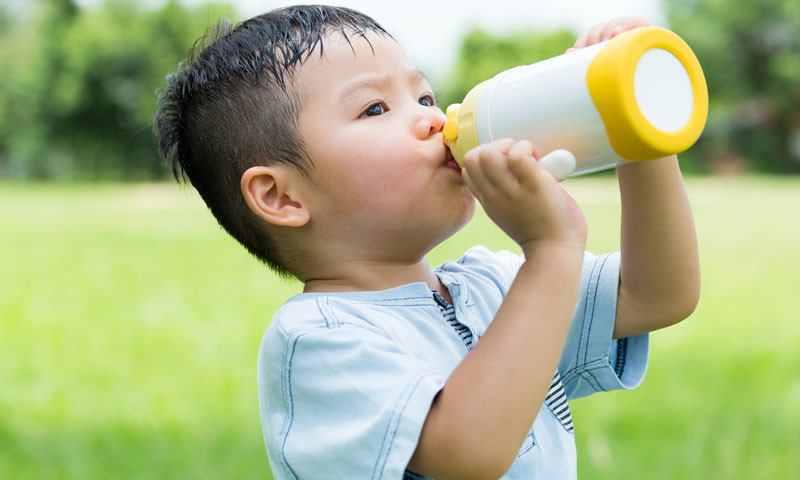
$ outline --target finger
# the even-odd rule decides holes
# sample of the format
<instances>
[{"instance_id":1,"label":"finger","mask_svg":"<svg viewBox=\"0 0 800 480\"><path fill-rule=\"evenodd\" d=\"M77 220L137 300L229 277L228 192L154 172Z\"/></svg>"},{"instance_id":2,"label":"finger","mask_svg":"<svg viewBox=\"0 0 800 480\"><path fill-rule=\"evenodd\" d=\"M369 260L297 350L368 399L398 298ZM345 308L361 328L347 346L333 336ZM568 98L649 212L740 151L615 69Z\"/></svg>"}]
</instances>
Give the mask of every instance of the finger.
<instances>
[{"instance_id":1,"label":"finger","mask_svg":"<svg viewBox=\"0 0 800 480\"><path fill-rule=\"evenodd\" d=\"M627 16L625 17L621 17L623 20L622 24L628 29L632 29L647 26L652 26L652 22L648 18L639 16Z\"/></svg>"},{"instance_id":2,"label":"finger","mask_svg":"<svg viewBox=\"0 0 800 480\"><path fill-rule=\"evenodd\" d=\"M508 153L508 158L509 168L516 178L520 185L530 187L536 185L539 166L537 162L539 153L531 143L527 141L521 141Z\"/></svg>"},{"instance_id":3,"label":"finger","mask_svg":"<svg viewBox=\"0 0 800 480\"><path fill-rule=\"evenodd\" d=\"M619 18L608 22L602 30L599 37L598 41L604 41L609 40L615 35L624 31L625 31L624 19L623 18Z\"/></svg>"},{"instance_id":4,"label":"finger","mask_svg":"<svg viewBox=\"0 0 800 480\"><path fill-rule=\"evenodd\" d=\"M519 158L532 157L537 160L539 155L538 150L534 146L529 140L523 140L516 142L508 152L508 158Z\"/></svg>"},{"instance_id":5,"label":"finger","mask_svg":"<svg viewBox=\"0 0 800 480\"><path fill-rule=\"evenodd\" d=\"M610 39L615 37L621 33L622 33L628 30L630 30L623 25L617 25L610 31L609 36L610 37L606 39Z\"/></svg>"},{"instance_id":6,"label":"finger","mask_svg":"<svg viewBox=\"0 0 800 480\"><path fill-rule=\"evenodd\" d=\"M607 40L627 31L637 28L651 25L651 22L647 19L643 17L631 16L625 16L623 17L618 17L608 22L602 34L602 40Z\"/></svg>"},{"instance_id":7,"label":"finger","mask_svg":"<svg viewBox=\"0 0 800 480\"><path fill-rule=\"evenodd\" d=\"M486 172L492 170L491 164L496 163L505 163L505 154L513 145L513 141L509 140L503 140L477 146L468 152L464 158L464 166L467 170L474 185L484 198L495 195L497 187Z\"/></svg>"},{"instance_id":8,"label":"finger","mask_svg":"<svg viewBox=\"0 0 800 480\"><path fill-rule=\"evenodd\" d=\"M481 195L491 188L491 184L483 172L481 166L481 156L488 145L481 145L468 151L463 158L464 167L461 172L466 172L472 186L470 190L477 196Z\"/></svg>"},{"instance_id":9,"label":"finger","mask_svg":"<svg viewBox=\"0 0 800 480\"><path fill-rule=\"evenodd\" d=\"M516 141L503 141L495 142L495 148L487 149L482 159L481 166L484 173L494 189L499 192L515 188L518 184L508 165L508 153L515 147Z\"/></svg>"},{"instance_id":10,"label":"finger","mask_svg":"<svg viewBox=\"0 0 800 480\"><path fill-rule=\"evenodd\" d=\"M505 138L497 140L489 144L491 145L505 155L511 150L516 143L516 141L510 138Z\"/></svg>"},{"instance_id":11,"label":"finger","mask_svg":"<svg viewBox=\"0 0 800 480\"><path fill-rule=\"evenodd\" d=\"M586 44L586 36L584 35L578 38L575 43L573 47L574 49L578 49L583 48Z\"/></svg>"},{"instance_id":12,"label":"finger","mask_svg":"<svg viewBox=\"0 0 800 480\"><path fill-rule=\"evenodd\" d=\"M592 27L586 36L586 40L583 46L590 46L600 42L599 40L606 25L605 23L601 23L596 25Z\"/></svg>"},{"instance_id":13,"label":"finger","mask_svg":"<svg viewBox=\"0 0 800 480\"><path fill-rule=\"evenodd\" d=\"M471 176L465 167L462 171L462 177L465 183L470 191L477 200L483 204L484 202L484 198L480 190L474 183Z\"/></svg>"}]
</instances>

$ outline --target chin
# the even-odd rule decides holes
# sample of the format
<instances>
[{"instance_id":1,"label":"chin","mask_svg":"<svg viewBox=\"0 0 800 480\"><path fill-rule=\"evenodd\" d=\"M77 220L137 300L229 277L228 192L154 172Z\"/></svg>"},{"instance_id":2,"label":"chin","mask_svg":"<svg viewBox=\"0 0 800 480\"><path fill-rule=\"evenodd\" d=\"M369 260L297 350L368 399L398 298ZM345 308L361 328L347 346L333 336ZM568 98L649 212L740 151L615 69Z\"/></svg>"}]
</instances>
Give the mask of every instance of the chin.
<instances>
[{"instance_id":1,"label":"chin","mask_svg":"<svg viewBox=\"0 0 800 480\"><path fill-rule=\"evenodd\" d=\"M461 203L463 206L453 218L459 219L453 223L453 228L449 236L453 235L467 225L474 216L476 209L476 201L474 196L468 191Z\"/></svg>"},{"instance_id":2,"label":"chin","mask_svg":"<svg viewBox=\"0 0 800 480\"><path fill-rule=\"evenodd\" d=\"M476 199L472 193L465 187L463 202L465 206L464 211L464 219L462 227L473 218L476 210Z\"/></svg>"}]
</instances>

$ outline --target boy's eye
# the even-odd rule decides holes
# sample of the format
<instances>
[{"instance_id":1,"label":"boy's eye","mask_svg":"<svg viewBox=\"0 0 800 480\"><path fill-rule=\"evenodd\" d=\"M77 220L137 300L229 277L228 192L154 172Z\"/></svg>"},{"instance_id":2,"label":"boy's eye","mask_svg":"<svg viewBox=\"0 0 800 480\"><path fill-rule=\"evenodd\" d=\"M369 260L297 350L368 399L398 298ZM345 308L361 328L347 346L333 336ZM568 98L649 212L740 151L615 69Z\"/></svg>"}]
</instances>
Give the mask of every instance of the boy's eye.
<instances>
[{"instance_id":1,"label":"boy's eye","mask_svg":"<svg viewBox=\"0 0 800 480\"><path fill-rule=\"evenodd\" d=\"M432 107L436 105L436 102L433 96L429 94L427 94L422 96L419 100L420 105L428 106Z\"/></svg>"},{"instance_id":2,"label":"boy's eye","mask_svg":"<svg viewBox=\"0 0 800 480\"><path fill-rule=\"evenodd\" d=\"M380 115L384 113L388 110L383 102L378 102L368 107L361 115L361 117L365 117L374 116Z\"/></svg>"}]
</instances>

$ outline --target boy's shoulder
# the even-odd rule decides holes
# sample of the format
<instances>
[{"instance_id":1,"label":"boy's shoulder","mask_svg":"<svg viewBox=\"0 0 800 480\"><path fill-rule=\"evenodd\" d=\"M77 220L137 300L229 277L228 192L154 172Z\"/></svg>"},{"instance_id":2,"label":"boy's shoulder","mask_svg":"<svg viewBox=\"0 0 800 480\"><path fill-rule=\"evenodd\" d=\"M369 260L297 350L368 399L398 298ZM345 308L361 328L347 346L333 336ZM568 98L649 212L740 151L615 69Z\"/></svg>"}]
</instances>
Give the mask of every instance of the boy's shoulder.
<instances>
[{"instance_id":1,"label":"boy's shoulder","mask_svg":"<svg viewBox=\"0 0 800 480\"><path fill-rule=\"evenodd\" d=\"M365 302L356 295L329 294L319 293L301 293L290 298L275 312L265 334L265 340L283 343L291 342L295 338L315 331L320 332L343 327L377 331L374 326L368 319L377 312L364 312L370 310L370 302Z\"/></svg>"},{"instance_id":2,"label":"boy's shoulder","mask_svg":"<svg viewBox=\"0 0 800 480\"><path fill-rule=\"evenodd\" d=\"M418 304L418 300L428 299L430 292L415 285L406 285L386 290L370 292L324 293L300 293L288 299L275 313L270 324L270 328L285 335L297 330L338 327L344 324L339 316L373 307L414 306ZM461 281L469 281L472 276L504 282L511 280L524 260L522 256L506 250L493 251L480 245L472 247L456 260L445 262L433 269L439 276L457 275Z\"/></svg>"},{"instance_id":3,"label":"boy's shoulder","mask_svg":"<svg viewBox=\"0 0 800 480\"><path fill-rule=\"evenodd\" d=\"M293 332L320 329L328 329L344 326L358 326L366 328L376 328L376 323L365 320L365 314L376 315L376 311L385 311L389 307L405 308L430 304L430 290L421 283L404 285L380 291L325 293L300 293L288 299L274 314L269 327L274 333L288 338ZM493 251L481 244L470 248L457 260L445 262L434 268L435 272L446 285L466 283L468 287L476 293L499 289L502 296L513 281L525 259L523 255L506 250ZM584 259L585 267L591 267L597 257L587 252Z\"/></svg>"},{"instance_id":4,"label":"boy's shoulder","mask_svg":"<svg viewBox=\"0 0 800 480\"><path fill-rule=\"evenodd\" d=\"M362 329L383 335L394 325L397 316L409 317L417 307L435 307L429 288L421 282L379 291L325 293L301 293L290 298L275 312L264 337L284 344L294 337L315 330L328 330L341 327ZM469 248L458 260L444 262L433 269L452 294L465 296L466 304L484 303L493 305L501 301L525 260L523 255L506 250L493 251L481 245ZM584 261L584 275L589 274L597 257L587 252Z\"/></svg>"},{"instance_id":5,"label":"boy's shoulder","mask_svg":"<svg viewBox=\"0 0 800 480\"><path fill-rule=\"evenodd\" d=\"M294 329L306 329L321 328L326 326L325 318L318 306L318 296L301 293L290 298L275 312L270 323L270 327L275 327L285 334Z\"/></svg>"},{"instance_id":6,"label":"boy's shoulder","mask_svg":"<svg viewBox=\"0 0 800 480\"><path fill-rule=\"evenodd\" d=\"M524 261L524 257L520 254L514 253L507 250L500 250L494 251L482 245L477 245L468 249L458 260L445 262L434 269L438 272L444 272L459 271L481 275L495 276L500 275L504 276L510 273L514 275Z\"/></svg>"},{"instance_id":7,"label":"boy's shoulder","mask_svg":"<svg viewBox=\"0 0 800 480\"><path fill-rule=\"evenodd\" d=\"M424 284L420 283L401 286L381 291L317 293L300 293L287 300L275 313L267 329L266 336L279 337L284 341L296 336L310 332L343 328L355 328L383 334L381 325L386 323L386 318L407 311L407 307L418 307L426 302L431 293L425 288L421 288Z\"/></svg>"}]
</instances>

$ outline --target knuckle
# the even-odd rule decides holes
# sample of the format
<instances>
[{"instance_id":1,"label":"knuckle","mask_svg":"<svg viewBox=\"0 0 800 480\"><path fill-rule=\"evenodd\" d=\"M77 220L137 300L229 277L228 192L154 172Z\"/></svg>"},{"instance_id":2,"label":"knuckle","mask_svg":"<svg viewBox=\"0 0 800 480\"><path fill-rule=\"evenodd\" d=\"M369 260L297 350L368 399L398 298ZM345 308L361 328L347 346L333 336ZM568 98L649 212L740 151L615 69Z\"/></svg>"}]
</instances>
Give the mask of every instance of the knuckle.
<instances>
[{"instance_id":1,"label":"knuckle","mask_svg":"<svg viewBox=\"0 0 800 480\"><path fill-rule=\"evenodd\" d=\"M514 152L510 152L508 156L508 160L509 164L516 166L522 163L525 156L523 152L519 151L512 151Z\"/></svg>"},{"instance_id":2,"label":"knuckle","mask_svg":"<svg viewBox=\"0 0 800 480\"><path fill-rule=\"evenodd\" d=\"M465 154L463 158L463 162L466 167L471 168L475 167L479 161L480 150L478 148L474 148Z\"/></svg>"},{"instance_id":3,"label":"knuckle","mask_svg":"<svg viewBox=\"0 0 800 480\"><path fill-rule=\"evenodd\" d=\"M520 161L525 160L529 158L534 155L535 149L534 145L528 140L520 140L515 146L509 153L509 159L512 159L516 161Z\"/></svg>"},{"instance_id":4,"label":"knuckle","mask_svg":"<svg viewBox=\"0 0 800 480\"><path fill-rule=\"evenodd\" d=\"M513 139L509 138L505 138L494 141L494 143L500 151L504 152L508 152L516 143Z\"/></svg>"},{"instance_id":5,"label":"knuckle","mask_svg":"<svg viewBox=\"0 0 800 480\"><path fill-rule=\"evenodd\" d=\"M509 165L516 170L528 163L527 159L531 157L524 151L519 151L509 155L508 160Z\"/></svg>"},{"instance_id":6,"label":"knuckle","mask_svg":"<svg viewBox=\"0 0 800 480\"><path fill-rule=\"evenodd\" d=\"M482 167L484 172L488 171L492 171L496 170L499 164L499 157L496 155L489 155L482 161Z\"/></svg>"},{"instance_id":7,"label":"knuckle","mask_svg":"<svg viewBox=\"0 0 800 480\"><path fill-rule=\"evenodd\" d=\"M536 149L535 148L532 142L526 139L527 140L522 140L517 144L520 145L520 148L527 152L531 152Z\"/></svg>"}]
</instances>

